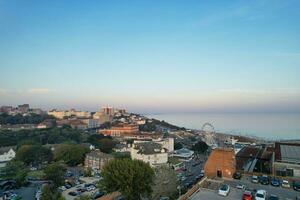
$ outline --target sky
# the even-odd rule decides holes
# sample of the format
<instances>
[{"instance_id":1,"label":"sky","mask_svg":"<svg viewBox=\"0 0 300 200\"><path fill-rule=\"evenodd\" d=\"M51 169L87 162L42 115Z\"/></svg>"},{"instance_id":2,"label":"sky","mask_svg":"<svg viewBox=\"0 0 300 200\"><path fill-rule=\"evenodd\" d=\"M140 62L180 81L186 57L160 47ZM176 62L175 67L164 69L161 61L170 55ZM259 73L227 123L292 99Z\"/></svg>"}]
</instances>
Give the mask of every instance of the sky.
<instances>
[{"instance_id":1,"label":"sky","mask_svg":"<svg viewBox=\"0 0 300 200\"><path fill-rule=\"evenodd\" d=\"M143 113L185 112L300 112L300 0L252 0L236 1L166 0L162 1L150 0L91 0L87 1L71 0L0 0L0 105L16 105L28 102L33 107L67 109L71 108L94 111L105 105L125 108L131 111Z\"/></svg>"}]
</instances>

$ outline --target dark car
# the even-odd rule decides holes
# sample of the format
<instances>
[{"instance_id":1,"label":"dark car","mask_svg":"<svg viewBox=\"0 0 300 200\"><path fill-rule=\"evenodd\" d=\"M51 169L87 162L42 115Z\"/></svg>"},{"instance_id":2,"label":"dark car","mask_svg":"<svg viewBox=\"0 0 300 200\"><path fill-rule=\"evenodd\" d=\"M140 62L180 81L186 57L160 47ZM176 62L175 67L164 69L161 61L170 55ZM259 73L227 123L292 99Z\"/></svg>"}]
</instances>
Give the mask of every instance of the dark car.
<instances>
[{"instance_id":1,"label":"dark car","mask_svg":"<svg viewBox=\"0 0 300 200\"><path fill-rule=\"evenodd\" d=\"M242 173L236 172L233 174L233 178L236 179L241 179L242 175L240 174Z\"/></svg>"},{"instance_id":2,"label":"dark car","mask_svg":"<svg viewBox=\"0 0 300 200\"><path fill-rule=\"evenodd\" d=\"M269 185L269 177L265 175L264 175L260 177L260 183L263 185Z\"/></svg>"},{"instance_id":3,"label":"dark car","mask_svg":"<svg viewBox=\"0 0 300 200\"><path fill-rule=\"evenodd\" d=\"M71 196L77 196L78 194L78 193L74 191L70 191L68 194Z\"/></svg>"},{"instance_id":4,"label":"dark car","mask_svg":"<svg viewBox=\"0 0 300 200\"><path fill-rule=\"evenodd\" d=\"M300 191L300 181L295 181L294 180L293 185L294 190L299 191Z\"/></svg>"},{"instance_id":5,"label":"dark car","mask_svg":"<svg viewBox=\"0 0 300 200\"><path fill-rule=\"evenodd\" d=\"M280 185L280 180L278 178L274 177L271 179L271 185L277 187L281 186Z\"/></svg>"},{"instance_id":6,"label":"dark car","mask_svg":"<svg viewBox=\"0 0 300 200\"><path fill-rule=\"evenodd\" d=\"M279 200L279 197L276 195L271 194L269 197L269 200Z\"/></svg>"},{"instance_id":7,"label":"dark car","mask_svg":"<svg viewBox=\"0 0 300 200\"><path fill-rule=\"evenodd\" d=\"M95 193L94 193L93 197L92 195L93 199L96 199L102 197L104 194L104 192L98 191Z\"/></svg>"}]
</instances>

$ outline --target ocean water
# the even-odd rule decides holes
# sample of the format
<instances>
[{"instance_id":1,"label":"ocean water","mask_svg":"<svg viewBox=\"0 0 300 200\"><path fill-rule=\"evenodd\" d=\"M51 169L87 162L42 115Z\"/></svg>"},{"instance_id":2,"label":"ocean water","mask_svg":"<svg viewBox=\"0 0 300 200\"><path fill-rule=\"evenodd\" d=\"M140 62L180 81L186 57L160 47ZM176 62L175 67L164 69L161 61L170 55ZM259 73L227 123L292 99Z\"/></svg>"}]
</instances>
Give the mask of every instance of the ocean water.
<instances>
[{"instance_id":1,"label":"ocean water","mask_svg":"<svg viewBox=\"0 0 300 200\"><path fill-rule=\"evenodd\" d=\"M175 125L181 126L192 129L201 129L204 123L211 123L214 127L217 132L228 133L238 135L256 136L257 137L275 140L284 139L300 139L300 113L174 113L170 114L159 114L147 115L147 117L154 118L168 122Z\"/></svg>"}]
</instances>

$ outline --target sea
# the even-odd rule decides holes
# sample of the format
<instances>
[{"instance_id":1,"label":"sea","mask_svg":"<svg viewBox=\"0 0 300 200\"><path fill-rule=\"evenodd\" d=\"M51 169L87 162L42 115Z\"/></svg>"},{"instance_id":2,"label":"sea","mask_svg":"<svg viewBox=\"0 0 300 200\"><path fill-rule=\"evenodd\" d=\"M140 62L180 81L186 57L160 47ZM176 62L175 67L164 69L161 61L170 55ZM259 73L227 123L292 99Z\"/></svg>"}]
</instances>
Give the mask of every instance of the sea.
<instances>
[{"instance_id":1,"label":"sea","mask_svg":"<svg viewBox=\"0 0 300 200\"><path fill-rule=\"evenodd\" d=\"M203 124L208 123L212 124L216 132L231 134L236 135L242 135L246 136L257 137L270 140L291 140L295 139L300 140L300 113L171 113L167 114L156 114L146 115L147 117L156 119L163 120L172 124L190 129L196 129L201 130Z\"/></svg>"}]
</instances>

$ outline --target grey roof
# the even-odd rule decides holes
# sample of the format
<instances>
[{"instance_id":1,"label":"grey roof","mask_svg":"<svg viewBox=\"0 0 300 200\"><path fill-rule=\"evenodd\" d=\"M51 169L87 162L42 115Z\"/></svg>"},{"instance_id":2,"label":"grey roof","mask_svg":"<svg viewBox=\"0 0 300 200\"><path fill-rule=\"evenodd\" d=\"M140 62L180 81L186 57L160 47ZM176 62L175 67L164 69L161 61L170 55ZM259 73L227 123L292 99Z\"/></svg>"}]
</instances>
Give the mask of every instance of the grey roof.
<instances>
[{"instance_id":1,"label":"grey roof","mask_svg":"<svg viewBox=\"0 0 300 200\"><path fill-rule=\"evenodd\" d=\"M87 156L97 158L110 158L114 157L110 155L102 152L99 150L96 150L92 151L85 156Z\"/></svg>"},{"instance_id":2,"label":"grey roof","mask_svg":"<svg viewBox=\"0 0 300 200\"><path fill-rule=\"evenodd\" d=\"M162 147L162 145L158 143L152 142L143 142L141 143L135 143L134 145L134 149L138 150L138 153L141 154L154 154L161 153Z\"/></svg>"},{"instance_id":3,"label":"grey roof","mask_svg":"<svg viewBox=\"0 0 300 200\"><path fill-rule=\"evenodd\" d=\"M7 152L11 149L13 149L15 151L16 150L15 146L9 146L5 147L0 147L0 155L1 155Z\"/></svg>"},{"instance_id":4,"label":"grey roof","mask_svg":"<svg viewBox=\"0 0 300 200\"><path fill-rule=\"evenodd\" d=\"M287 162L289 162L300 163L300 146L290 145L281 144L280 146L281 160Z\"/></svg>"}]
</instances>

